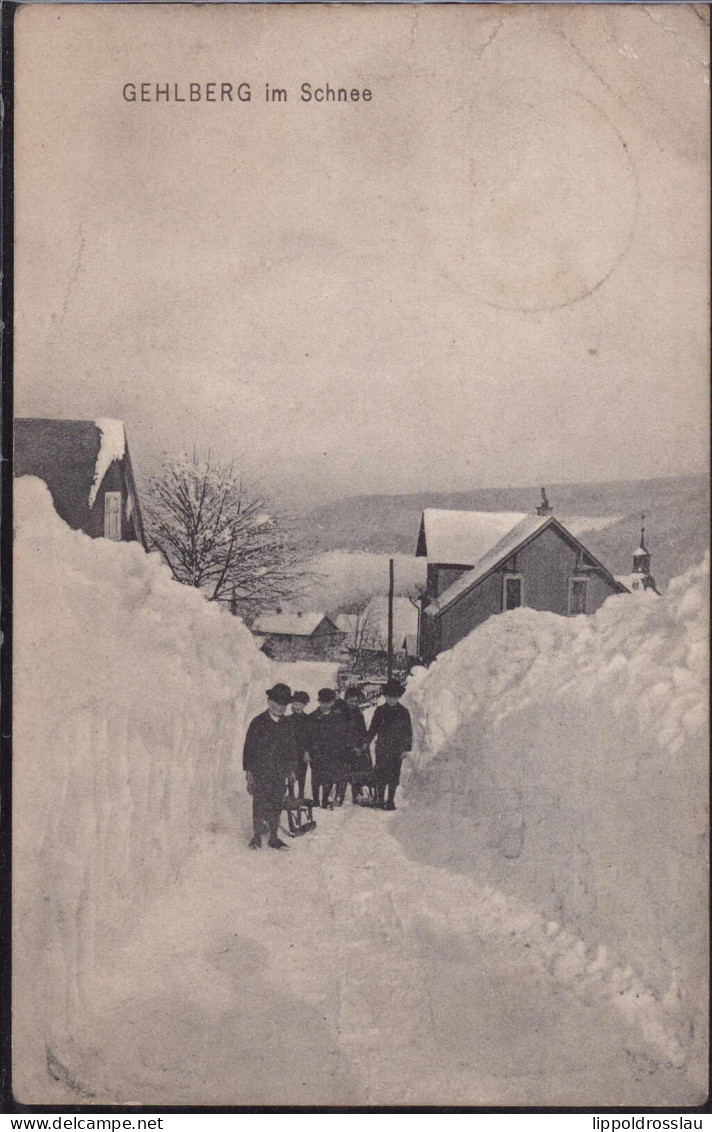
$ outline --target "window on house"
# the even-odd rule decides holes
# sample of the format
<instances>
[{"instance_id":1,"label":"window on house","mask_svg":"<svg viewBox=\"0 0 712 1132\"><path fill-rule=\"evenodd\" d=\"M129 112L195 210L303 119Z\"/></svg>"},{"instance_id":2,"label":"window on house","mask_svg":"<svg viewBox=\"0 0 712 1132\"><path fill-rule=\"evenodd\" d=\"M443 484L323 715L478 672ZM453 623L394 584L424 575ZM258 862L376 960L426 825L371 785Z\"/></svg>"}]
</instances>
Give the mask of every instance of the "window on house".
<instances>
[{"instance_id":1,"label":"window on house","mask_svg":"<svg viewBox=\"0 0 712 1132\"><path fill-rule=\"evenodd\" d=\"M586 613L587 593L587 578L571 578L569 582L569 614L576 614Z\"/></svg>"},{"instance_id":2,"label":"window on house","mask_svg":"<svg viewBox=\"0 0 712 1132\"><path fill-rule=\"evenodd\" d=\"M505 575L503 583L503 611L519 608L523 603L523 577L520 575Z\"/></svg>"},{"instance_id":3,"label":"window on house","mask_svg":"<svg viewBox=\"0 0 712 1132\"><path fill-rule=\"evenodd\" d=\"M122 534L121 529L121 492L106 492L104 498L104 537L112 539L116 541L121 541Z\"/></svg>"}]
</instances>

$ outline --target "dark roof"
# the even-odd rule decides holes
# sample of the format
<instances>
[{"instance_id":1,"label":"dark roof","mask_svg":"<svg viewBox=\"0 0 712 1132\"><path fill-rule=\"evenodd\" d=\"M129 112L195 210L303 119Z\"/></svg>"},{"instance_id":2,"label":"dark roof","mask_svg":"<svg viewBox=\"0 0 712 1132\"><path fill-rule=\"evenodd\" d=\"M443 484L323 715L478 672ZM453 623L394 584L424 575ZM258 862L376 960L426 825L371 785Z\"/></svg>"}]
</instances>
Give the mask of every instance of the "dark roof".
<instances>
[{"instance_id":1,"label":"dark roof","mask_svg":"<svg viewBox=\"0 0 712 1132\"><path fill-rule=\"evenodd\" d=\"M14 423L14 473L16 477L27 475L35 476L43 480L49 488L57 513L71 528L88 530L92 523L92 509L90 503L102 440L102 431L96 421L31 418L17 418ZM128 447L125 443L123 456L118 463L133 496L134 506L134 525L140 541L145 542L137 492Z\"/></svg>"}]
</instances>

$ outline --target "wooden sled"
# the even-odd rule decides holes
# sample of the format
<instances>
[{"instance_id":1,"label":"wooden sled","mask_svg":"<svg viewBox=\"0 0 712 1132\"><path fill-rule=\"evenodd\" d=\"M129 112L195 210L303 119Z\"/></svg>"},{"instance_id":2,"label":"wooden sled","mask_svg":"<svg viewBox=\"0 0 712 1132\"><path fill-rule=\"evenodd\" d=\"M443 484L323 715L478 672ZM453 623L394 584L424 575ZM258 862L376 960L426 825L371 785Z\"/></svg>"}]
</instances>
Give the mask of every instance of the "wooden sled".
<instances>
[{"instance_id":1,"label":"wooden sled","mask_svg":"<svg viewBox=\"0 0 712 1132\"><path fill-rule=\"evenodd\" d=\"M283 831L293 838L304 835L316 828L316 822L313 817L313 807L314 803L312 799L287 797L284 802L283 809L287 815L287 829Z\"/></svg>"},{"instance_id":2,"label":"wooden sled","mask_svg":"<svg viewBox=\"0 0 712 1132\"><path fill-rule=\"evenodd\" d=\"M376 802L376 786L375 777L370 767L368 770L356 771L352 776L352 783L357 793L357 804L364 806L374 806Z\"/></svg>"}]
</instances>

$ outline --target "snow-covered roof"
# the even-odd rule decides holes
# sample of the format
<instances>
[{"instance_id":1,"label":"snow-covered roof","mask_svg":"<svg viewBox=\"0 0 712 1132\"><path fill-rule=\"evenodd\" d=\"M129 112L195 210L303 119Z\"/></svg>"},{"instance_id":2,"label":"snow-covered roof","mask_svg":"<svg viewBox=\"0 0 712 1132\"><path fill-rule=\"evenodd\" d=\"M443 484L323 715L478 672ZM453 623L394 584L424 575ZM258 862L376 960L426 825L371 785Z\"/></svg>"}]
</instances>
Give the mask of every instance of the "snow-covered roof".
<instances>
[{"instance_id":1,"label":"snow-covered roof","mask_svg":"<svg viewBox=\"0 0 712 1132\"><path fill-rule=\"evenodd\" d=\"M343 613L336 616L335 623L338 630L347 633L351 633L356 630L358 622L358 615L356 614Z\"/></svg>"},{"instance_id":2,"label":"snow-covered roof","mask_svg":"<svg viewBox=\"0 0 712 1132\"><path fill-rule=\"evenodd\" d=\"M431 616L436 616L473 587L495 568L510 557L526 542L550 524L554 524L581 546L575 536L558 520L551 515L541 515L536 514L527 516L517 524L476 562L472 569L460 576L436 601L431 602L424 611ZM608 577L617 582L609 572L602 567ZM593 562L597 562L593 556L586 552Z\"/></svg>"},{"instance_id":3,"label":"snow-covered roof","mask_svg":"<svg viewBox=\"0 0 712 1132\"><path fill-rule=\"evenodd\" d=\"M145 546L140 504L123 422L107 418L92 420L74 420L59 418L16 418L14 424L15 476L34 475L48 484L57 513L73 528L97 535L103 524L103 510L98 507L97 501L110 468L115 467L119 470L118 478L126 490L126 516L133 528L134 536Z\"/></svg>"},{"instance_id":4,"label":"snow-covered roof","mask_svg":"<svg viewBox=\"0 0 712 1132\"><path fill-rule=\"evenodd\" d=\"M409 656L416 656L418 651L418 641L417 634L406 634L403 642L406 651Z\"/></svg>"},{"instance_id":5,"label":"snow-covered roof","mask_svg":"<svg viewBox=\"0 0 712 1132\"><path fill-rule=\"evenodd\" d=\"M540 516L535 514L526 516L512 528L476 562L473 568L458 579L438 598L437 604L432 603L426 608L426 612L434 615L440 612L473 586L501 561L511 555L521 543L535 534L550 522L551 515Z\"/></svg>"},{"instance_id":6,"label":"snow-covered roof","mask_svg":"<svg viewBox=\"0 0 712 1132\"><path fill-rule=\"evenodd\" d=\"M322 612L308 612L304 613L290 612L265 614L254 622L253 629L255 633L266 635L277 634L299 636L311 636L324 619L326 615Z\"/></svg>"},{"instance_id":7,"label":"snow-covered roof","mask_svg":"<svg viewBox=\"0 0 712 1132\"><path fill-rule=\"evenodd\" d=\"M523 512L488 512L427 509L423 511L417 555L426 557L432 562L457 565L473 565L500 539L518 523L527 517Z\"/></svg>"},{"instance_id":8,"label":"snow-covered roof","mask_svg":"<svg viewBox=\"0 0 712 1132\"><path fill-rule=\"evenodd\" d=\"M92 508L104 478L112 463L123 460L126 450L126 443L124 426L121 420L106 418L99 418L94 422L100 433L100 445L95 466L94 474L89 496L89 507Z\"/></svg>"},{"instance_id":9,"label":"snow-covered roof","mask_svg":"<svg viewBox=\"0 0 712 1132\"><path fill-rule=\"evenodd\" d=\"M387 641L388 627L388 599L386 595L375 595L360 614L354 613L339 614L335 619L336 626L341 631L350 635L356 632L360 627L364 627L366 637L380 636L383 641ZM418 610L406 596L396 596L393 605L393 629L394 641L402 641L407 633L417 633Z\"/></svg>"},{"instance_id":10,"label":"snow-covered roof","mask_svg":"<svg viewBox=\"0 0 712 1132\"><path fill-rule=\"evenodd\" d=\"M621 519L622 515L592 516L577 516L567 515L564 517L559 516L560 521L564 522L567 530L577 538L587 533L603 531Z\"/></svg>"}]
</instances>

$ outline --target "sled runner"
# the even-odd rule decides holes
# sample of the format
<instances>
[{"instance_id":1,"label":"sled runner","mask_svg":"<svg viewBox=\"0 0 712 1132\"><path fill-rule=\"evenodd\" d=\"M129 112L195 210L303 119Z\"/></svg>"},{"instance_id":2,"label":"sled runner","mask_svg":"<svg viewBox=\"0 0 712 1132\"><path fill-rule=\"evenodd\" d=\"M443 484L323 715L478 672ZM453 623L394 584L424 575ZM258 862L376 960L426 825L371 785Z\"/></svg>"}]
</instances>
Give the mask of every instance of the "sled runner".
<instances>
[{"instance_id":1,"label":"sled runner","mask_svg":"<svg viewBox=\"0 0 712 1132\"><path fill-rule=\"evenodd\" d=\"M285 831L290 837L296 837L307 833L316 828L316 822L313 818L313 799L286 797L282 809L286 811L288 827Z\"/></svg>"},{"instance_id":2,"label":"sled runner","mask_svg":"<svg viewBox=\"0 0 712 1132\"><path fill-rule=\"evenodd\" d=\"M377 805L376 796L376 791L375 786L368 785L364 785L359 788L359 792L356 798L357 804L366 807L373 807Z\"/></svg>"},{"instance_id":3,"label":"sled runner","mask_svg":"<svg viewBox=\"0 0 712 1132\"><path fill-rule=\"evenodd\" d=\"M354 758L350 778L355 796L354 800L359 804L367 806L374 804L376 793L376 786L370 752L364 750Z\"/></svg>"}]
</instances>

